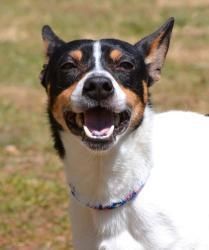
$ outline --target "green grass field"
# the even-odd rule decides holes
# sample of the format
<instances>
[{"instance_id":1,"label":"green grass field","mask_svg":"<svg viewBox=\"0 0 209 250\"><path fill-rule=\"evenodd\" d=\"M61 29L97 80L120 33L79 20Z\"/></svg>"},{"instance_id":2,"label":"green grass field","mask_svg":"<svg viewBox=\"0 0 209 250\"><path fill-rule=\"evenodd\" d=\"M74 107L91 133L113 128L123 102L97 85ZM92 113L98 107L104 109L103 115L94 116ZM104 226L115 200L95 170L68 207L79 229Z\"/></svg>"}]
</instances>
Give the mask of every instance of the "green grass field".
<instances>
[{"instance_id":1,"label":"green grass field","mask_svg":"<svg viewBox=\"0 0 209 250\"><path fill-rule=\"evenodd\" d=\"M88 1L80 0L40 1L14 0L1 0L0 9L1 20L0 25L0 250L63 250L72 249L70 227L68 215L68 194L62 165L52 148L45 110L46 99L44 91L39 82L39 73L44 62L43 49L40 32L42 26L49 23L63 39L68 40L83 38L115 37L134 43L145 35L150 33L170 16L176 17L176 23L170 48L161 81L151 88L152 94L156 110L181 109L209 113L209 0L177 0L173 1L165 0L149 0L145 1L133 0L118 0L106 1L92 0Z\"/></svg>"}]
</instances>

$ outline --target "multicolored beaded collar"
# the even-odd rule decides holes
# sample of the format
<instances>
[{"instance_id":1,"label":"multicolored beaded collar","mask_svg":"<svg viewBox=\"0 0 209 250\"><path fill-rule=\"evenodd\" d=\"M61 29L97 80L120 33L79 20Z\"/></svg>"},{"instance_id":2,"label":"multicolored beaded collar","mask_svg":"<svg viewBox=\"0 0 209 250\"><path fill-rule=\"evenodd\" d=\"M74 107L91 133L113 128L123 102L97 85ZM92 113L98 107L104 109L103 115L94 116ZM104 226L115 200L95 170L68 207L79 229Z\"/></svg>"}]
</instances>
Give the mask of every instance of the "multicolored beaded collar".
<instances>
[{"instance_id":1,"label":"multicolored beaded collar","mask_svg":"<svg viewBox=\"0 0 209 250\"><path fill-rule=\"evenodd\" d=\"M74 186L70 184L69 184L71 191L72 196L79 202L83 205L93 209L100 210L109 210L114 209L120 207L124 205L135 198L140 192L143 189L144 185L140 185L140 187L136 189L127 195L125 198L115 202L110 203L112 204L106 205L101 205L103 204L95 205L91 204L87 202L85 202L80 198L79 198L77 194Z\"/></svg>"}]
</instances>

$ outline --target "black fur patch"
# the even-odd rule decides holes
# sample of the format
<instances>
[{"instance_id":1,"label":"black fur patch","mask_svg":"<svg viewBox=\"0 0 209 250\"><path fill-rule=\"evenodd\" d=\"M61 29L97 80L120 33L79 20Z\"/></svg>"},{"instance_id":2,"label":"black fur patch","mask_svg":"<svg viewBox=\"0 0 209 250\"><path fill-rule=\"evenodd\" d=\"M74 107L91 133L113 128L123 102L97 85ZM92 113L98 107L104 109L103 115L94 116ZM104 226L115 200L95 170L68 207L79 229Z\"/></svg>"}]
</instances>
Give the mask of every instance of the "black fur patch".
<instances>
[{"instance_id":1,"label":"black fur patch","mask_svg":"<svg viewBox=\"0 0 209 250\"><path fill-rule=\"evenodd\" d=\"M57 123L52 114L49 108L48 109L48 117L49 121L52 134L52 137L54 141L54 147L57 151L60 157L63 158L64 158L65 152L65 150L62 142L60 136L60 131L62 131L63 130L61 126Z\"/></svg>"}]
</instances>

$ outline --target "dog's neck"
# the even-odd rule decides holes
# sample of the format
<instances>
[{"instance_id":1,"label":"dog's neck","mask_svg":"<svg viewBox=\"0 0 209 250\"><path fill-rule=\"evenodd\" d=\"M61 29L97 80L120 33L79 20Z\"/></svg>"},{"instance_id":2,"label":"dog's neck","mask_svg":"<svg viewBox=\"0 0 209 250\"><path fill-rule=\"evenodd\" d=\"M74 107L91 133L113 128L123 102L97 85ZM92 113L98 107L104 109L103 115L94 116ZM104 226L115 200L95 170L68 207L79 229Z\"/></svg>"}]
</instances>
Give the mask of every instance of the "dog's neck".
<instances>
[{"instance_id":1,"label":"dog's neck","mask_svg":"<svg viewBox=\"0 0 209 250\"><path fill-rule=\"evenodd\" d=\"M68 184L73 185L80 198L84 203L99 204L109 204L123 198L134 190L145 184L150 172L152 165L150 140L152 128L152 112L149 107L147 107L144 114L144 118L139 128L123 136L112 149L107 152L100 152L96 153L89 150L79 141L79 139L69 133L63 132L61 133L61 137L66 153L64 159L65 170L66 170Z\"/></svg>"}]
</instances>

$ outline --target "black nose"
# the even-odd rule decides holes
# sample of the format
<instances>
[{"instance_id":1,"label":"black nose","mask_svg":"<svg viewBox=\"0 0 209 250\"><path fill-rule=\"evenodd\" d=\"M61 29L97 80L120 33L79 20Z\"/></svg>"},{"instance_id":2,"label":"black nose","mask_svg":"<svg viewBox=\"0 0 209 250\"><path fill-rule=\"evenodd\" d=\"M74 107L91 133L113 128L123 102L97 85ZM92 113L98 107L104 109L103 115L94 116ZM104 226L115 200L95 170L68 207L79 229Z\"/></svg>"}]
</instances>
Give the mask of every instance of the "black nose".
<instances>
[{"instance_id":1,"label":"black nose","mask_svg":"<svg viewBox=\"0 0 209 250\"><path fill-rule=\"evenodd\" d=\"M100 100L105 99L114 94L114 89L111 81L109 78L98 76L100 77L92 77L86 80L86 81L84 84L83 91L83 95L95 100L99 101Z\"/></svg>"}]
</instances>

